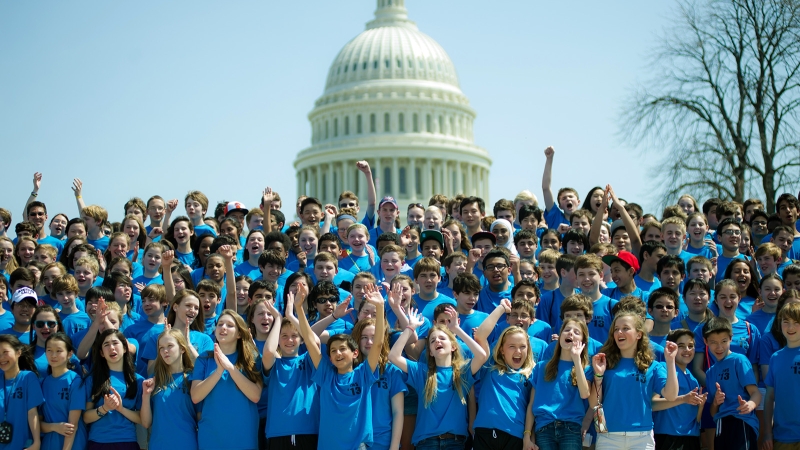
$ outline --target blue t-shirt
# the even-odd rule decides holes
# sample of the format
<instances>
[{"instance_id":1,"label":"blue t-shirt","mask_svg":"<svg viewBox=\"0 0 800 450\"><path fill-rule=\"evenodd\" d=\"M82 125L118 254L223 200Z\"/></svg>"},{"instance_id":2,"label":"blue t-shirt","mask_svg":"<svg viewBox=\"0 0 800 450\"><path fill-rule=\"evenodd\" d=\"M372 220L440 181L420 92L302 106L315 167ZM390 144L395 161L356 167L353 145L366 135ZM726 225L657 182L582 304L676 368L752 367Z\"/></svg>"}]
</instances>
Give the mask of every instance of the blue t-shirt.
<instances>
[{"instance_id":1,"label":"blue t-shirt","mask_svg":"<svg viewBox=\"0 0 800 450\"><path fill-rule=\"evenodd\" d=\"M74 336L81 331L88 329L91 325L92 319L84 312L79 311L71 314L64 314L61 310L58 313L61 319L64 333L74 340Z\"/></svg>"},{"instance_id":2,"label":"blue t-shirt","mask_svg":"<svg viewBox=\"0 0 800 450\"><path fill-rule=\"evenodd\" d=\"M761 335L758 329L744 320L739 320L732 324L733 334L730 343L730 349L732 352L744 355L749 359L752 364L757 364L758 360L758 352L760 345ZM703 324L700 324L694 329L696 350L697 354L706 352L706 347L702 333ZM712 365L716 362L715 356L710 352L707 353Z\"/></svg>"},{"instance_id":3,"label":"blue t-shirt","mask_svg":"<svg viewBox=\"0 0 800 450\"><path fill-rule=\"evenodd\" d=\"M0 414L5 415L5 420L11 424L13 432L11 442L0 447L6 449L21 449L27 446L25 442L31 442L32 438L28 421L28 410L36 408L43 403L44 398L38 377L32 372L22 370L14 379L6 379L1 372L0 377L3 377L3 389L0 393Z\"/></svg>"},{"instance_id":4,"label":"blue t-shirt","mask_svg":"<svg viewBox=\"0 0 800 450\"><path fill-rule=\"evenodd\" d=\"M641 288L637 286L636 289L629 294L624 293L618 286L614 286L616 287L603 289L601 292L604 295L614 300L621 300L622 297L630 295L638 297L643 300L645 293Z\"/></svg>"},{"instance_id":5,"label":"blue t-shirt","mask_svg":"<svg viewBox=\"0 0 800 450\"><path fill-rule=\"evenodd\" d=\"M432 300L423 300L418 294L414 294L412 298L416 307L421 312L422 316L432 322L435 322L435 318L433 317L436 306L443 303L447 303L455 307L456 303L454 299L443 295L437 292L437 296Z\"/></svg>"},{"instance_id":6,"label":"blue t-shirt","mask_svg":"<svg viewBox=\"0 0 800 450\"><path fill-rule=\"evenodd\" d=\"M759 344L758 359L758 364L762 366L769 365L771 357L778 351L781 349L781 346L770 331L769 331L762 336Z\"/></svg>"},{"instance_id":7,"label":"blue t-shirt","mask_svg":"<svg viewBox=\"0 0 800 450\"><path fill-rule=\"evenodd\" d=\"M581 424L588 407L588 401L581 398L578 387L572 384L572 374L575 364L571 361L559 360L556 376L552 381L545 381L546 363L538 364L534 367L532 375L533 384L536 392L532 409L535 419L535 427L537 431L556 420ZM589 380L591 370L588 366L583 370Z\"/></svg>"},{"instance_id":8,"label":"blue t-shirt","mask_svg":"<svg viewBox=\"0 0 800 450\"><path fill-rule=\"evenodd\" d=\"M771 330L768 327L774 319L777 313L766 313L763 309L759 309L746 317L746 321L750 323L757 328L762 336L763 336Z\"/></svg>"},{"instance_id":9,"label":"blue t-shirt","mask_svg":"<svg viewBox=\"0 0 800 450\"><path fill-rule=\"evenodd\" d=\"M372 266L379 263L378 251L374 250L375 260L373 265L370 260L369 253L365 252L365 255L359 257L352 254L348 255L348 257L344 258L339 261L339 270L346 270L351 272L357 274L363 271L369 272Z\"/></svg>"},{"instance_id":10,"label":"blue t-shirt","mask_svg":"<svg viewBox=\"0 0 800 450\"><path fill-rule=\"evenodd\" d=\"M48 374L49 361L48 363L45 347L34 345L32 354L34 361L40 380L43 380ZM71 363L78 367L80 366L80 362L77 357L73 354L69 361ZM76 349L80 342L79 342L74 344Z\"/></svg>"},{"instance_id":11,"label":"blue t-shirt","mask_svg":"<svg viewBox=\"0 0 800 450\"><path fill-rule=\"evenodd\" d=\"M197 413L200 405L196 405L192 402L190 389L191 385L184 373L172 374L172 384L154 391L150 397L150 404L152 415L152 425L150 429L149 450L194 450L198 449L197 434Z\"/></svg>"},{"instance_id":12,"label":"blue t-shirt","mask_svg":"<svg viewBox=\"0 0 800 450\"><path fill-rule=\"evenodd\" d=\"M214 237L218 237L216 233L212 227L204 223L203 224L194 226L194 232L196 239L198 239L206 235L210 235Z\"/></svg>"},{"instance_id":13,"label":"blue t-shirt","mask_svg":"<svg viewBox=\"0 0 800 450\"><path fill-rule=\"evenodd\" d=\"M751 398L745 386L757 384L751 363L744 355L732 352L722 360L717 362L706 371L706 382L708 393L708 403L713 403L716 392L716 384L720 384L720 388L725 394L725 400L714 417L715 421L728 416L734 416L742 420L753 428L754 432L758 435L759 423L754 410L745 416L736 412L739 407L738 396L746 401Z\"/></svg>"},{"instance_id":14,"label":"blue t-shirt","mask_svg":"<svg viewBox=\"0 0 800 450\"><path fill-rule=\"evenodd\" d=\"M137 443L135 424L118 411L108 411L108 413L99 420L91 424L89 428L88 441L107 444L114 443ZM132 398L126 398L127 389L124 373L111 370L109 379L111 386L117 391L122 398L122 406L130 410L137 411L141 409L142 389L142 381L145 379L136 373L136 395ZM87 402L91 401L93 381L91 376L86 379L86 390ZM105 403L102 395L93 406L100 407Z\"/></svg>"},{"instance_id":15,"label":"blue t-shirt","mask_svg":"<svg viewBox=\"0 0 800 450\"><path fill-rule=\"evenodd\" d=\"M561 313L561 304L565 297L559 288L552 291L545 291L543 292L538 306L535 311L536 319L542 320L550 325L552 330L553 330L557 333L561 330L562 321L560 317Z\"/></svg>"},{"instance_id":16,"label":"blue t-shirt","mask_svg":"<svg viewBox=\"0 0 800 450\"><path fill-rule=\"evenodd\" d=\"M700 432L700 424L696 419L699 406L687 404L681 404L665 410L654 412L654 433L676 436L699 436ZM676 367L677 376L679 388L678 395L684 395L696 388L700 388L699 382L695 378L688 369L684 371Z\"/></svg>"},{"instance_id":17,"label":"blue t-shirt","mask_svg":"<svg viewBox=\"0 0 800 450\"><path fill-rule=\"evenodd\" d=\"M246 397L236 385L229 372L224 370L220 379L203 401L201 418L198 424L197 438L200 449L255 449L258 445L258 413L257 404ZM195 362L194 370L191 376L192 381L204 380L217 370L222 370L217 365L213 355L208 353L202 353ZM225 356L235 364L238 359L238 351ZM255 371L261 372L261 358L257 355Z\"/></svg>"},{"instance_id":18,"label":"blue t-shirt","mask_svg":"<svg viewBox=\"0 0 800 450\"><path fill-rule=\"evenodd\" d=\"M599 352L603 345L603 343L589 337L587 352L589 357L592 357ZM547 347L544 353L541 357L541 361L546 362L550 360L553 356L555 351L556 346L559 345L559 341L557 340L548 343Z\"/></svg>"},{"instance_id":19,"label":"blue t-shirt","mask_svg":"<svg viewBox=\"0 0 800 450\"><path fill-rule=\"evenodd\" d=\"M773 440L783 443L793 443L800 442L800 417L797 413L797 402L800 397L800 348L783 348L772 356L769 362L770 369L765 379L766 386L773 388L775 395L775 403L773 427Z\"/></svg>"},{"instance_id":20,"label":"blue t-shirt","mask_svg":"<svg viewBox=\"0 0 800 450\"><path fill-rule=\"evenodd\" d=\"M491 314L500 303L503 298L511 301L511 291L514 285L510 283L506 290L498 292L493 291L488 285L480 290L478 301L474 309L490 314ZM498 322L499 323L505 322L505 318L501 318Z\"/></svg>"},{"instance_id":21,"label":"blue t-shirt","mask_svg":"<svg viewBox=\"0 0 800 450\"><path fill-rule=\"evenodd\" d=\"M497 429L521 439L524 431L526 411L532 387L531 379L519 372L507 368L503 374L491 366L483 366L475 375L475 381L480 381L481 387L478 397L479 408L474 423L475 428Z\"/></svg>"},{"instance_id":22,"label":"blue t-shirt","mask_svg":"<svg viewBox=\"0 0 800 450\"><path fill-rule=\"evenodd\" d=\"M16 332L13 328L9 327L8 329L0 330L0 334L6 334L11 335L17 337L22 343L26 344L30 344L30 331L20 332Z\"/></svg>"},{"instance_id":23,"label":"blue t-shirt","mask_svg":"<svg viewBox=\"0 0 800 450\"><path fill-rule=\"evenodd\" d=\"M304 353L300 356L276 358L273 366L268 373L268 396L270 400L267 405L266 438L282 436L310 434L318 434L320 417L320 410L318 386L312 379L316 370L308 353Z\"/></svg>"},{"instance_id":24,"label":"blue t-shirt","mask_svg":"<svg viewBox=\"0 0 800 450\"><path fill-rule=\"evenodd\" d=\"M529 335L535 337L549 343L551 336L554 332L550 325L545 321L536 319L529 327L527 331Z\"/></svg>"},{"instance_id":25,"label":"blue t-shirt","mask_svg":"<svg viewBox=\"0 0 800 450\"><path fill-rule=\"evenodd\" d=\"M15 324L15 320L13 315L10 310L5 310L3 314L0 317L0 330L4 330L11 327Z\"/></svg>"},{"instance_id":26,"label":"blue t-shirt","mask_svg":"<svg viewBox=\"0 0 800 450\"><path fill-rule=\"evenodd\" d=\"M326 449L341 450L356 449L363 442L369 447L373 440L372 429L372 397L371 392L372 386L378 379L377 375L366 362L359 365L348 373L340 374L327 357L323 355L312 379L319 386L320 398L320 416L326 418L340 417L348 419L342 421L320 420L319 439Z\"/></svg>"},{"instance_id":27,"label":"blue t-shirt","mask_svg":"<svg viewBox=\"0 0 800 450\"><path fill-rule=\"evenodd\" d=\"M123 333L127 338L133 338L138 341L142 342L144 335L152 329L156 324L152 323L145 316L142 319L126 328Z\"/></svg>"},{"instance_id":28,"label":"blue t-shirt","mask_svg":"<svg viewBox=\"0 0 800 450\"><path fill-rule=\"evenodd\" d=\"M614 368L610 368L605 371L602 386L603 394L601 400L604 406L605 415L609 432L633 431L634 432L651 431L653 427L651 400L654 394L660 394L666 385L667 377L666 369L661 363L653 362L645 371L641 371L634 363L634 358L621 358Z\"/></svg>"},{"instance_id":29,"label":"blue t-shirt","mask_svg":"<svg viewBox=\"0 0 800 450\"><path fill-rule=\"evenodd\" d=\"M244 261L239 264L235 266L234 271L237 276L241 276L242 275L247 276L253 280L262 279L262 273L259 267L251 265L248 261Z\"/></svg>"},{"instance_id":30,"label":"blue t-shirt","mask_svg":"<svg viewBox=\"0 0 800 450\"><path fill-rule=\"evenodd\" d=\"M609 336L609 332L613 316L611 312L612 307L618 302L604 295L597 300L593 302L593 315L592 319L588 324L588 326L590 337L602 342L606 341Z\"/></svg>"},{"instance_id":31,"label":"blue t-shirt","mask_svg":"<svg viewBox=\"0 0 800 450\"><path fill-rule=\"evenodd\" d=\"M190 267L194 267L195 261L195 256L193 252L186 253L178 252L176 249L175 254L175 258L184 264Z\"/></svg>"},{"instance_id":32,"label":"blue t-shirt","mask_svg":"<svg viewBox=\"0 0 800 450\"><path fill-rule=\"evenodd\" d=\"M661 287L661 283L657 276L653 278L655 279L651 282L645 280L641 278L638 272L634 277L634 281L637 287L641 289L644 293L649 292Z\"/></svg>"},{"instance_id":33,"label":"blue t-shirt","mask_svg":"<svg viewBox=\"0 0 800 450\"><path fill-rule=\"evenodd\" d=\"M60 259L61 255L63 251L63 247L65 242L51 236L45 236L45 237L37 240L37 244L49 244L57 249L57 255L56 260Z\"/></svg>"},{"instance_id":34,"label":"blue t-shirt","mask_svg":"<svg viewBox=\"0 0 800 450\"><path fill-rule=\"evenodd\" d=\"M60 423L69 421L69 412L78 410L82 412L85 408L87 395L86 394L87 385L83 381L79 374L71 370L69 370L58 378L48 374L41 383L42 392L46 400L40 408L45 423ZM63 449L64 436L56 432L51 432L42 434L41 449ZM87 442L87 430L81 417L78 422L73 442L73 449L84 449Z\"/></svg>"},{"instance_id":35,"label":"blue t-shirt","mask_svg":"<svg viewBox=\"0 0 800 450\"><path fill-rule=\"evenodd\" d=\"M416 390L420 395L417 412L416 426L412 438L412 442L415 446L422 440L443 434L449 433L461 436L467 436L467 412L466 399L474 382L470 367L469 360L465 363L461 375L461 390L460 395L454 388L453 367L436 367L437 394L430 404L426 405L424 395L426 382L428 375L428 364L407 360L408 384ZM465 399L463 404L461 398Z\"/></svg>"},{"instance_id":36,"label":"blue t-shirt","mask_svg":"<svg viewBox=\"0 0 800 450\"><path fill-rule=\"evenodd\" d=\"M142 283L146 286L153 284L163 284L163 275L159 274L152 278L147 277L147 276L143 274L139 276L132 279L132 289L134 294L141 294L137 287L136 289L136 284ZM195 285L200 281L198 280Z\"/></svg>"},{"instance_id":37,"label":"blue t-shirt","mask_svg":"<svg viewBox=\"0 0 800 450\"><path fill-rule=\"evenodd\" d=\"M561 224L570 224L564 213L556 203L555 200L552 205L546 209L544 214L544 218L549 228L553 229L557 229Z\"/></svg>"},{"instance_id":38,"label":"blue t-shirt","mask_svg":"<svg viewBox=\"0 0 800 450\"><path fill-rule=\"evenodd\" d=\"M374 247L377 247L377 238L385 232L379 227L374 228L369 228L369 241L368 243ZM400 235L402 230L396 227L394 232L398 235Z\"/></svg>"},{"instance_id":39,"label":"blue t-shirt","mask_svg":"<svg viewBox=\"0 0 800 450\"><path fill-rule=\"evenodd\" d=\"M99 250L104 253L108 247L110 241L109 236L103 236L96 240L86 238L87 242L92 245L95 249Z\"/></svg>"},{"instance_id":40,"label":"blue t-shirt","mask_svg":"<svg viewBox=\"0 0 800 450\"><path fill-rule=\"evenodd\" d=\"M404 394L409 391L404 381L405 375L400 369L391 364L387 364L383 372L372 386L371 391L372 404L373 408L372 413L373 443L373 448L389 448L391 442L393 413L391 403L392 398L399 393ZM399 414L403 414L402 409Z\"/></svg>"},{"instance_id":41,"label":"blue t-shirt","mask_svg":"<svg viewBox=\"0 0 800 450\"><path fill-rule=\"evenodd\" d=\"M738 259L747 259L743 254L737 254L734 258L730 258L720 254L717 259L717 272L715 280L717 283L724 279L725 272L728 266L733 260Z\"/></svg>"}]
</instances>

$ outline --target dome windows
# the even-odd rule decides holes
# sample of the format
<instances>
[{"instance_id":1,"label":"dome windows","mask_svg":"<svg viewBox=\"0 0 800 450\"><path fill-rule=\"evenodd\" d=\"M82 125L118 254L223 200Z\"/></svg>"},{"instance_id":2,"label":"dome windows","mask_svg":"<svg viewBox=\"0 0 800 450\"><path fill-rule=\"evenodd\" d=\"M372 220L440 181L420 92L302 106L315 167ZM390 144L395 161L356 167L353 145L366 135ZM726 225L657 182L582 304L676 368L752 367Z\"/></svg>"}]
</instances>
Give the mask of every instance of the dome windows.
<instances>
[{"instance_id":1,"label":"dome windows","mask_svg":"<svg viewBox=\"0 0 800 450\"><path fill-rule=\"evenodd\" d=\"M367 68L367 62L365 62L367 61L363 62L362 70L366 70Z\"/></svg>"},{"instance_id":2,"label":"dome windows","mask_svg":"<svg viewBox=\"0 0 800 450\"><path fill-rule=\"evenodd\" d=\"M357 69L357 63L354 63L353 65L353 69L351 70L356 71Z\"/></svg>"},{"instance_id":3,"label":"dome windows","mask_svg":"<svg viewBox=\"0 0 800 450\"><path fill-rule=\"evenodd\" d=\"M378 69L378 62L376 59L373 63L373 69Z\"/></svg>"},{"instance_id":4,"label":"dome windows","mask_svg":"<svg viewBox=\"0 0 800 450\"><path fill-rule=\"evenodd\" d=\"M412 131L415 132L419 132L418 115L417 113L414 113L412 117Z\"/></svg>"},{"instance_id":5,"label":"dome windows","mask_svg":"<svg viewBox=\"0 0 800 450\"><path fill-rule=\"evenodd\" d=\"M398 68L402 68L402 63L401 59L398 58L397 61L397 66Z\"/></svg>"},{"instance_id":6,"label":"dome windows","mask_svg":"<svg viewBox=\"0 0 800 450\"><path fill-rule=\"evenodd\" d=\"M426 130L428 133L432 133L433 132L432 127L432 121L431 116L432 115L428 114L426 116Z\"/></svg>"},{"instance_id":7,"label":"dome windows","mask_svg":"<svg viewBox=\"0 0 800 450\"><path fill-rule=\"evenodd\" d=\"M398 118L398 131L401 132L405 132L405 126L404 115L403 113L399 113Z\"/></svg>"},{"instance_id":8,"label":"dome windows","mask_svg":"<svg viewBox=\"0 0 800 450\"><path fill-rule=\"evenodd\" d=\"M349 135L349 116L345 116L344 121L344 135Z\"/></svg>"},{"instance_id":9,"label":"dome windows","mask_svg":"<svg viewBox=\"0 0 800 450\"><path fill-rule=\"evenodd\" d=\"M375 133L376 131L376 116L374 113L370 115L370 131L371 133Z\"/></svg>"},{"instance_id":10,"label":"dome windows","mask_svg":"<svg viewBox=\"0 0 800 450\"><path fill-rule=\"evenodd\" d=\"M389 113L385 113L384 116L384 132L390 132L390 115Z\"/></svg>"},{"instance_id":11,"label":"dome windows","mask_svg":"<svg viewBox=\"0 0 800 450\"><path fill-rule=\"evenodd\" d=\"M356 130L357 134L362 134L362 117L361 115L357 115L357 119Z\"/></svg>"},{"instance_id":12,"label":"dome windows","mask_svg":"<svg viewBox=\"0 0 800 450\"><path fill-rule=\"evenodd\" d=\"M391 60L387 59L385 61L385 66L387 69L390 68L390 61Z\"/></svg>"},{"instance_id":13,"label":"dome windows","mask_svg":"<svg viewBox=\"0 0 800 450\"><path fill-rule=\"evenodd\" d=\"M333 129L333 135L334 137L338 137L338 118L334 118Z\"/></svg>"}]
</instances>

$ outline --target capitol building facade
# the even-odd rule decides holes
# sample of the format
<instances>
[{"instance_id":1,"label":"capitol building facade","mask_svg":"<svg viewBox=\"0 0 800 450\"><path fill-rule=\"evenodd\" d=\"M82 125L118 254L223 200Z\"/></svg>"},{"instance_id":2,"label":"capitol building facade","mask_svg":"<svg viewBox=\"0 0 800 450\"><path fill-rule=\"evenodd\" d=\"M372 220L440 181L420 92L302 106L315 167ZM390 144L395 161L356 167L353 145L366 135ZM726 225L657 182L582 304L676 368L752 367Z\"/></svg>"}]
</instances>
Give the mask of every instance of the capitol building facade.
<instances>
[{"instance_id":1,"label":"capitol building facade","mask_svg":"<svg viewBox=\"0 0 800 450\"><path fill-rule=\"evenodd\" d=\"M473 144L473 124L476 114L460 89L454 65L442 47L409 20L403 0L377 0L375 18L366 24L366 30L345 45L333 61L328 73L324 92L317 100L308 116L311 126L311 146L299 152L294 164L297 175L297 193L319 198L324 203L336 204L340 191L354 190L364 204L367 197L366 183L356 167L357 160L368 160L378 187L378 196L393 195L404 213L407 204L419 202L426 203L433 194L440 193L449 197L461 193L489 199L489 170L492 162L486 150Z\"/></svg>"}]
</instances>

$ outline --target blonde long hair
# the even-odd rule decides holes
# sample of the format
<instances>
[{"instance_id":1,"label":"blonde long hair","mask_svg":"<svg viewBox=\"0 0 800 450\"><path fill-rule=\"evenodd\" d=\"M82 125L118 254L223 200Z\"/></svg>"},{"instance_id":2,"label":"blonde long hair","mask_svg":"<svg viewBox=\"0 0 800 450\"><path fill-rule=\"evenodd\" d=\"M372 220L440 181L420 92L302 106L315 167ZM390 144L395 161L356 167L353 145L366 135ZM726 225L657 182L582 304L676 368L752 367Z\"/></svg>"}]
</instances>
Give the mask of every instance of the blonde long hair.
<instances>
[{"instance_id":1,"label":"blonde long hair","mask_svg":"<svg viewBox=\"0 0 800 450\"><path fill-rule=\"evenodd\" d=\"M641 333L642 337L638 340L636 353L634 357L634 363L640 371L646 371L655 360L655 355L650 345L650 341L645 326L644 318L632 312L620 312L614 319L611 324L608 339L598 353L605 353L607 362L607 368L612 369L618 364L622 356L614 337L615 324L621 317L632 317L634 320L634 326L637 332Z\"/></svg>"},{"instance_id":2,"label":"blonde long hair","mask_svg":"<svg viewBox=\"0 0 800 450\"><path fill-rule=\"evenodd\" d=\"M545 368L544 380L549 382L555 380L558 372L558 366L560 361L562 349L560 342L560 336L563 332L566 326L571 323L576 323L580 329L582 334L582 340L585 345L581 354L581 368L585 369L589 365L588 352L588 348L589 332L586 323L581 320L575 319L566 319L563 323L559 335L559 339L555 347L554 353L551 359L547 364ZM571 382L573 386L577 386L576 369L574 365L571 371Z\"/></svg>"},{"instance_id":3,"label":"blonde long hair","mask_svg":"<svg viewBox=\"0 0 800 450\"><path fill-rule=\"evenodd\" d=\"M185 336L182 332L176 329L171 328L162 332L157 339L157 357L155 361L154 372L154 394L166 389L176 387L169 365L163 359L160 351L158 351L158 344L163 337L171 337L175 339L182 352L181 358L183 374L192 373L194 364L190 356L189 343L187 343ZM184 377L184 387L187 392L190 387L189 377Z\"/></svg>"},{"instance_id":4,"label":"blonde long hair","mask_svg":"<svg viewBox=\"0 0 800 450\"><path fill-rule=\"evenodd\" d=\"M526 357L519 371L526 379L529 378L535 365L532 349L527 331L517 326L510 326L503 331L493 350L493 357L494 363L491 370L495 370L501 374L505 374L506 371L510 371L508 364L505 360L502 351L503 346L508 336L514 334L522 334L525 338L527 345Z\"/></svg>"},{"instance_id":5,"label":"blonde long hair","mask_svg":"<svg viewBox=\"0 0 800 450\"><path fill-rule=\"evenodd\" d=\"M430 348L430 340L434 332L439 331L445 334L449 339L453 349L451 360L453 383L453 388L457 393L463 405L466 405L466 397L462 375L468 362L465 358L454 334L447 328L443 325L435 325L430 331L428 335L427 344ZM426 408L436 399L438 389L436 360L428 347L427 361L428 371L424 391L424 404Z\"/></svg>"}]
</instances>

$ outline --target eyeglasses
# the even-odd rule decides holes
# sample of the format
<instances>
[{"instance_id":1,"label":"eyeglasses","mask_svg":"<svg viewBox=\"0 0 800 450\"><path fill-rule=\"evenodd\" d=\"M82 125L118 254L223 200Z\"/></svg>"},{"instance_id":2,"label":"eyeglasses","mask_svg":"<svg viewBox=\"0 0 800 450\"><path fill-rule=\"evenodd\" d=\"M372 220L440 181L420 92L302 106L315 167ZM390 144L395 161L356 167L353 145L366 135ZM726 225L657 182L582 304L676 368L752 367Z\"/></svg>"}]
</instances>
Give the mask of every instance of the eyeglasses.
<instances>
[{"instance_id":1,"label":"eyeglasses","mask_svg":"<svg viewBox=\"0 0 800 450\"><path fill-rule=\"evenodd\" d=\"M654 309L659 310L663 310L665 309L669 311L673 310L676 308L672 305L668 305L658 304L656 305L654 305Z\"/></svg>"},{"instance_id":2,"label":"eyeglasses","mask_svg":"<svg viewBox=\"0 0 800 450\"><path fill-rule=\"evenodd\" d=\"M316 299L315 302L320 305L327 303L337 303L339 298L331 296L333 297L321 297Z\"/></svg>"},{"instance_id":3,"label":"eyeglasses","mask_svg":"<svg viewBox=\"0 0 800 450\"><path fill-rule=\"evenodd\" d=\"M693 344L678 344L677 347L682 350L693 350L695 349L695 345Z\"/></svg>"},{"instance_id":4,"label":"eyeglasses","mask_svg":"<svg viewBox=\"0 0 800 450\"><path fill-rule=\"evenodd\" d=\"M740 236L741 234L741 230L729 229L726 230L721 233L724 234L728 236Z\"/></svg>"},{"instance_id":5,"label":"eyeglasses","mask_svg":"<svg viewBox=\"0 0 800 450\"><path fill-rule=\"evenodd\" d=\"M36 328L43 328L47 325L47 328L54 328L58 325L56 321L48 321L38 320L34 322Z\"/></svg>"},{"instance_id":6,"label":"eyeglasses","mask_svg":"<svg viewBox=\"0 0 800 450\"><path fill-rule=\"evenodd\" d=\"M343 202L339 204L339 207L342 208L354 208L359 205L357 203L353 201L354 202Z\"/></svg>"},{"instance_id":7,"label":"eyeglasses","mask_svg":"<svg viewBox=\"0 0 800 450\"><path fill-rule=\"evenodd\" d=\"M753 223L752 221L752 226L759 226L763 227L768 225L768 222L766 221L754 221Z\"/></svg>"},{"instance_id":8,"label":"eyeglasses","mask_svg":"<svg viewBox=\"0 0 800 450\"><path fill-rule=\"evenodd\" d=\"M501 271L507 269L509 266L505 264L497 264L493 265L489 265L485 266L484 270L488 272L495 271Z\"/></svg>"},{"instance_id":9,"label":"eyeglasses","mask_svg":"<svg viewBox=\"0 0 800 450\"><path fill-rule=\"evenodd\" d=\"M510 313L507 317L513 320L527 320L531 318L531 316L527 314L522 314Z\"/></svg>"},{"instance_id":10,"label":"eyeglasses","mask_svg":"<svg viewBox=\"0 0 800 450\"><path fill-rule=\"evenodd\" d=\"M27 215L37 217L45 216L47 214L43 212L32 212Z\"/></svg>"},{"instance_id":11,"label":"eyeglasses","mask_svg":"<svg viewBox=\"0 0 800 450\"><path fill-rule=\"evenodd\" d=\"M413 203L408 205L408 210L414 208L427 209L420 203Z\"/></svg>"}]
</instances>

